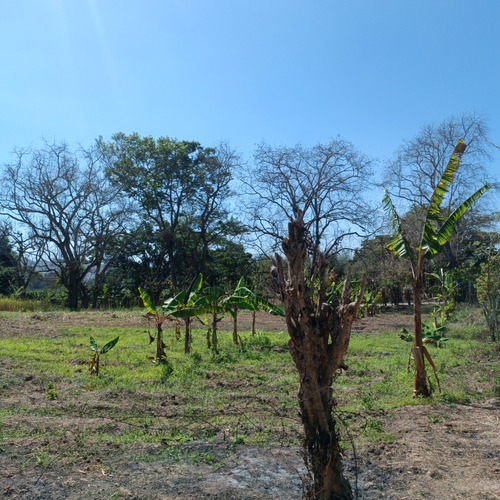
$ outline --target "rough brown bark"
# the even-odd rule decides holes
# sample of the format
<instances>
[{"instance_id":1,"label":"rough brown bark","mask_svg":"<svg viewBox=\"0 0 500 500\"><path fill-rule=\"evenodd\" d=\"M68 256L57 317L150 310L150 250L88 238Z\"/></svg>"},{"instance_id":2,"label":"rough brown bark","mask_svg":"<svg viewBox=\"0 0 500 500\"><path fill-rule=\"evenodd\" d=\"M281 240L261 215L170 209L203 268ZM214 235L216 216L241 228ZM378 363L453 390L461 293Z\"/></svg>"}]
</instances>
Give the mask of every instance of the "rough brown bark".
<instances>
[{"instance_id":1,"label":"rough brown bark","mask_svg":"<svg viewBox=\"0 0 500 500\"><path fill-rule=\"evenodd\" d=\"M285 278L282 258L277 254L278 281L284 305L285 316L289 335L289 349L299 374L300 387L298 395L302 422L304 427L304 460L310 474L310 481L306 486L305 497L324 500L341 499L352 499L352 493L349 483L343 476L342 457L338 436L332 412L336 404L332 389L333 376L338 369L347 368L342 361L349 344L351 327L364 292L365 280L355 303L349 300L349 277L346 280L340 301L328 303L326 293L326 261L323 254L318 254L317 271L319 289L313 289L313 280L306 279L304 271L308 263L307 233L301 216L288 224L288 237L283 240L283 249L287 259L288 271Z\"/></svg>"}]
</instances>

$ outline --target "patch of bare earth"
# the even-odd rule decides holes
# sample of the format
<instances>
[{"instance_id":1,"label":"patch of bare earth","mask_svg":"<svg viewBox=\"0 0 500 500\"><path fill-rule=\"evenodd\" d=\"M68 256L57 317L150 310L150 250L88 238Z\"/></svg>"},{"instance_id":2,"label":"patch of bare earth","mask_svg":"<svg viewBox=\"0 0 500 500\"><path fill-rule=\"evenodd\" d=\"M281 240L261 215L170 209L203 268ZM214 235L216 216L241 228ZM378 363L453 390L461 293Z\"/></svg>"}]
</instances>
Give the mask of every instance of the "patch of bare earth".
<instances>
[{"instance_id":1,"label":"patch of bare earth","mask_svg":"<svg viewBox=\"0 0 500 500\"><path fill-rule=\"evenodd\" d=\"M305 473L298 448L275 447L262 448L224 443L192 443L183 445L183 457L202 452L211 454L211 463L194 462L188 458L171 460L162 455L163 443L121 445L103 444L100 452L86 457L79 452L79 462L56 468L49 463L39 464L27 458L39 456L42 450L50 450L51 441L42 439L27 439L4 443L0 459L0 496L5 498L46 499L120 498L153 499L185 498L246 499L301 498L301 479ZM357 484L360 499L498 499L500 495L500 453L499 400L490 400L474 406L451 406L443 405L402 407L383 419L385 432L396 436L394 441L366 445L357 451L357 461L349 451L346 457L346 471L354 487L356 464L358 471ZM58 425L64 432L67 448L76 447L74 433L80 425L92 425L86 422L55 418L46 424ZM34 425L40 426L42 418L25 416L23 426L29 418ZM103 419L97 425L111 424Z\"/></svg>"}]
</instances>

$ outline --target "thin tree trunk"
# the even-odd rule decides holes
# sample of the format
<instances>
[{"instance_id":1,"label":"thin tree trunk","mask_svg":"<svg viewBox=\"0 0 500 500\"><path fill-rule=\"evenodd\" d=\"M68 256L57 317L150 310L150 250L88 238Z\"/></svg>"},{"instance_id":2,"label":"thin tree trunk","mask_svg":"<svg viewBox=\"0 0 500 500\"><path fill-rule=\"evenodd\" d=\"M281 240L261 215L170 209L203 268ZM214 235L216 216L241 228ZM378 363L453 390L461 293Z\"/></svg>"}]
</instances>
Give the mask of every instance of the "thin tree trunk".
<instances>
[{"instance_id":1,"label":"thin tree trunk","mask_svg":"<svg viewBox=\"0 0 500 500\"><path fill-rule=\"evenodd\" d=\"M252 336L255 336L256 332L256 311L252 311L252 331L251 329Z\"/></svg>"},{"instance_id":2,"label":"thin tree trunk","mask_svg":"<svg viewBox=\"0 0 500 500\"><path fill-rule=\"evenodd\" d=\"M238 308L236 305L234 308L233 327L233 344L237 345L239 344L238 337Z\"/></svg>"},{"instance_id":3,"label":"thin tree trunk","mask_svg":"<svg viewBox=\"0 0 500 500\"><path fill-rule=\"evenodd\" d=\"M218 348L217 327L217 313L213 313L212 337L212 347L213 351L217 353L218 352Z\"/></svg>"},{"instance_id":4,"label":"thin tree trunk","mask_svg":"<svg viewBox=\"0 0 500 500\"><path fill-rule=\"evenodd\" d=\"M77 310L78 306L78 293L79 285L75 270L69 269L68 290L68 305L71 310Z\"/></svg>"},{"instance_id":5,"label":"thin tree trunk","mask_svg":"<svg viewBox=\"0 0 500 500\"><path fill-rule=\"evenodd\" d=\"M211 339L211 335L212 331L209 327L206 334L207 348L210 351L212 348Z\"/></svg>"},{"instance_id":6,"label":"thin tree trunk","mask_svg":"<svg viewBox=\"0 0 500 500\"><path fill-rule=\"evenodd\" d=\"M161 362L162 360L166 359L165 349L165 345L162 338L162 324L158 322L157 327L156 349L156 360L157 362Z\"/></svg>"},{"instance_id":7,"label":"thin tree trunk","mask_svg":"<svg viewBox=\"0 0 500 500\"><path fill-rule=\"evenodd\" d=\"M429 396L430 392L427 385L422 336L422 325L421 318L422 312L421 308L422 284L420 278L417 278L413 285L414 320L414 346L412 350L415 366L414 389L414 396Z\"/></svg>"},{"instance_id":8,"label":"thin tree trunk","mask_svg":"<svg viewBox=\"0 0 500 500\"><path fill-rule=\"evenodd\" d=\"M186 353L190 353L191 351L191 337L190 328L191 318L186 318L184 319L185 323L185 341L184 352Z\"/></svg>"},{"instance_id":9,"label":"thin tree trunk","mask_svg":"<svg viewBox=\"0 0 500 500\"><path fill-rule=\"evenodd\" d=\"M179 319L175 319L175 334L177 342L179 339L180 341L181 336L180 329L180 323Z\"/></svg>"}]
</instances>

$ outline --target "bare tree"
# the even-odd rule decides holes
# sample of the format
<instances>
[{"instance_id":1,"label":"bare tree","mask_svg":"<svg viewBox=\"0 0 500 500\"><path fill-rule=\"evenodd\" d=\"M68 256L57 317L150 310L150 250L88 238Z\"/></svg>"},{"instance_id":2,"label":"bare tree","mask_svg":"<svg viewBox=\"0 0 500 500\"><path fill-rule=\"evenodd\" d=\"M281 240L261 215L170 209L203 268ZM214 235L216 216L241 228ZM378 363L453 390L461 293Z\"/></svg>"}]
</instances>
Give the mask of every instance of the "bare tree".
<instances>
[{"instance_id":1,"label":"bare tree","mask_svg":"<svg viewBox=\"0 0 500 500\"><path fill-rule=\"evenodd\" d=\"M339 249L344 239L367 232L373 221L373 212L363 193L368 185L368 180L371 175L371 160L356 150L351 143L341 138L337 138L326 144L321 144L308 148L298 145L294 147L272 147L265 144L258 145L255 155L256 167L248 180L244 181L253 197L251 215L255 232L276 242L281 241L286 234L288 221L297 218L299 210L302 210L304 223L312 250L313 263L317 261L317 252L322 251L328 258Z\"/></svg>"},{"instance_id":2,"label":"bare tree","mask_svg":"<svg viewBox=\"0 0 500 500\"><path fill-rule=\"evenodd\" d=\"M70 309L76 309L83 284L96 271L102 273L107 264L106 255L110 242L120 234L124 234L127 215L126 206L122 204L118 192L104 177L100 165L100 159L93 150L74 153L64 144L46 144L43 148L36 150L16 150L16 162L5 167L0 198L1 213L8 216L22 226L32 242L43 250L42 270L56 272L61 284L68 290L68 301Z\"/></svg>"},{"instance_id":3,"label":"bare tree","mask_svg":"<svg viewBox=\"0 0 500 500\"><path fill-rule=\"evenodd\" d=\"M289 337L289 349L298 371L300 388L298 395L304 429L304 457L310 476L305 493L306 498L323 499L352 499L351 488L343 473L338 433L332 413L336 404L332 390L333 377L338 370L347 368L342 360L349 345L351 326L364 292L365 280L354 303L349 300L349 276L345 281L342 297L338 300L327 286L327 256L336 251L346 237L366 232L371 221L370 208L362 192L367 189L371 166L370 160L356 150L348 141L339 138L324 145L320 144L314 147L274 148L263 144L258 147L255 157L256 167L252 177L246 183L254 195L254 230L276 241L281 239L286 262L276 253L276 265L272 272L283 303Z\"/></svg>"},{"instance_id":4,"label":"bare tree","mask_svg":"<svg viewBox=\"0 0 500 500\"><path fill-rule=\"evenodd\" d=\"M418 134L412 139L403 143L388 164L384 175L384 184L392 198L406 204L406 208L411 208L415 206L426 208L430 202L432 194L447 165L457 143L461 139L468 145L461 162L461 168L457 175L456 181L450 190L446 202L446 208L450 209L457 205L466 193L478 188L487 182L486 164L491 160L490 152L492 146L484 139L487 132L486 121L482 116L464 114L458 117L453 116L438 124L428 124L422 127Z\"/></svg>"}]
</instances>

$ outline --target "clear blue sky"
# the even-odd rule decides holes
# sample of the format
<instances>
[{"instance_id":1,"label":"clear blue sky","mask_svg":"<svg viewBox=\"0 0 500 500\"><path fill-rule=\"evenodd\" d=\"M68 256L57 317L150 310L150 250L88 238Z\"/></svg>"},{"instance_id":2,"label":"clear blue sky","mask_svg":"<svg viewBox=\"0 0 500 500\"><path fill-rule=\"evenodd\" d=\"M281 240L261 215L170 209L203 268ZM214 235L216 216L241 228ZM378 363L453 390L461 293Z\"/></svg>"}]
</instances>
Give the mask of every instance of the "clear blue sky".
<instances>
[{"instance_id":1,"label":"clear blue sky","mask_svg":"<svg viewBox=\"0 0 500 500\"><path fill-rule=\"evenodd\" d=\"M197 140L207 147L224 138L249 158L255 144L263 140L273 144L316 143L340 135L352 141L365 153L382 159L391 155L404 138L411 139L422 125L466 112L485 114L489 119L491 139L500 144L500 1L496 0L308 0L22 0L2 2L0 21L0 97L0 164L8 160L13 146L40 145L40 138L90 145L99 134L108 140L115 131ZM500 161L495 162L490 173L500 178Z\"/></svg>"}]
</instances>

